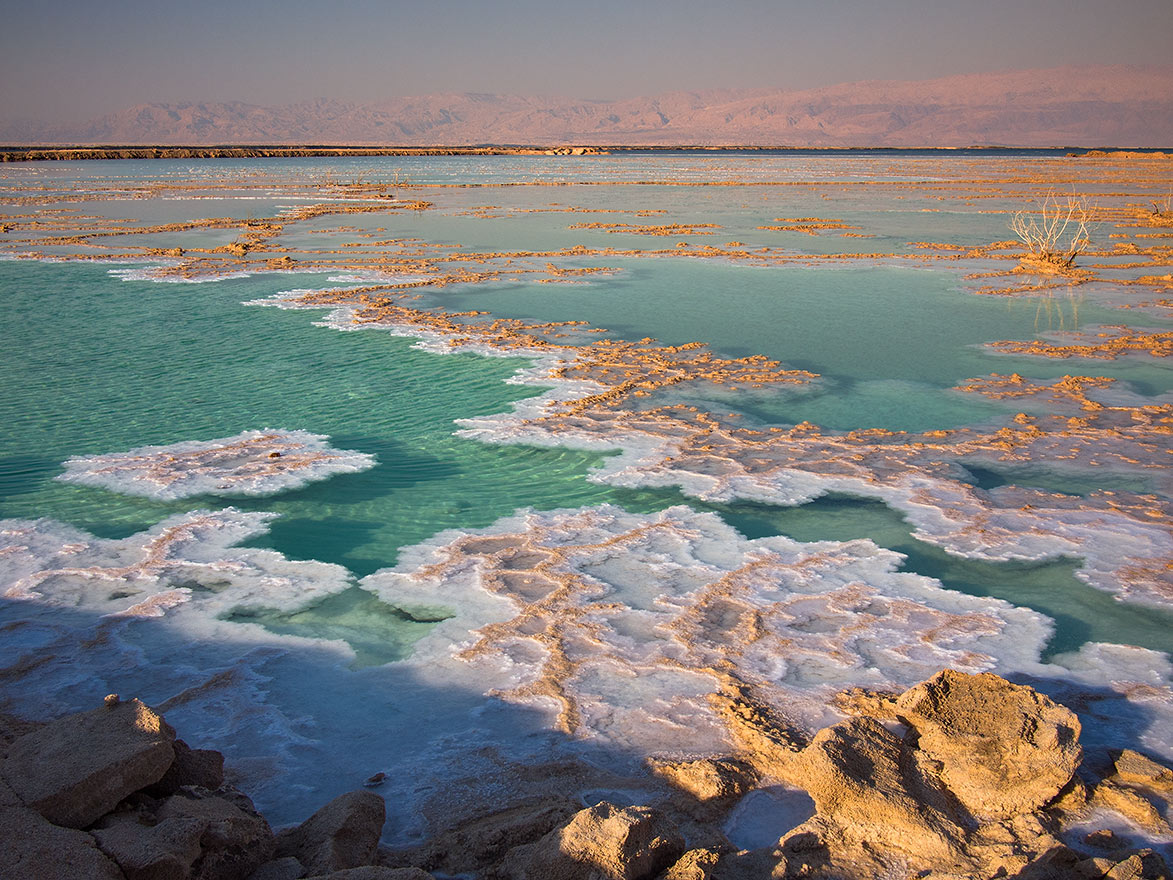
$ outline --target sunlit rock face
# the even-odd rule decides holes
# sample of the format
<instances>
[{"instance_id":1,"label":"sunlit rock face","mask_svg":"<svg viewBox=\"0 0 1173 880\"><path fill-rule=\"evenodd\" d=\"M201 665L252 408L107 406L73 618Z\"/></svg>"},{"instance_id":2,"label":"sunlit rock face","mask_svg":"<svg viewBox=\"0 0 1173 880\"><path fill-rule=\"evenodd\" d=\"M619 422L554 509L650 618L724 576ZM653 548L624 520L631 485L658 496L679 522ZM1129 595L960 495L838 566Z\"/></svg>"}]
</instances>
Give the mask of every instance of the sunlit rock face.
<instances>
[{"instance_id":1,"label":"sunlit rock face","mask_svg":"<svg viewBox=\"0 0 1173 880\"><path fill-rule=\"evenodd\" d=\"M247 431L235 436L206 441L185 441L164 446L146 446L123 453L73 457L64 463L65 472L58 478L67 482L100 487L125 494L146 496L160 500L174 500L199 495L265 495L305 485L337 474L358 472L374 466L375 457L366 453L330 448L326 437L302 431Z\"/></svg>"}]
</instances>

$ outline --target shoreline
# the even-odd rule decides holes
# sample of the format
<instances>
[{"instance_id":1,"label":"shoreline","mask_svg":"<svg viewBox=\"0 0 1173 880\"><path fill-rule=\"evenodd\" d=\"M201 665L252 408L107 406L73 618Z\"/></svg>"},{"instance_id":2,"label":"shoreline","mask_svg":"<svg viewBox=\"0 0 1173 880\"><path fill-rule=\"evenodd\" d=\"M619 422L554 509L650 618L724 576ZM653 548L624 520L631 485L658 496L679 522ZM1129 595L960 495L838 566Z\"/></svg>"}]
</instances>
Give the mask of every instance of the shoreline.
<instances>
[{"instance_id":1,"label":"shoreline","mask_svg":"<svg viewBox=\"0 0 1173 880\"><path fill-rule=\"evenodd\" d=\"M889 147L865 146L831 147L802 147L782 145L708 145L686 144L636 145L624 144L588 145L444 145L418 146L282 145L135 145L94 144L90 145L0 145L0 162L155 159L293 158L447 156L593 156L618 154L695 152L702 153L785 153L806 154L851 153L941 153L946 154L1027 153L1050 154L1064 151L1067 158L1141 158L1166 159L1172 154L1159 148L1062 146L1020 147L1001 145Z\"/></svg>"}]
</instances>

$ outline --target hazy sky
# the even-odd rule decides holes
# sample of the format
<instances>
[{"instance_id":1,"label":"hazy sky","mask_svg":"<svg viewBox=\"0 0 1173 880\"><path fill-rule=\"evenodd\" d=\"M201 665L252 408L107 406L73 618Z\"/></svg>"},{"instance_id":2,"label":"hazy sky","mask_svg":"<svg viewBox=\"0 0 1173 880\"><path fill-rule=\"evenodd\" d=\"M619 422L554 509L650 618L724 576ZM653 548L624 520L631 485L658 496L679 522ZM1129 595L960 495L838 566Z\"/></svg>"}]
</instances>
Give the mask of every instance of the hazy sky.
<instances>
[{"instance_id":1,"label":"hazy sky","mask_svg":"<svg viewBox=\"0 0 1173 880\"><path fill-rule=\"evenodd\" d=\"M862 79L924 79L943 75L1077 64L1169 64L1173 55L1173 0L616 0L497 0L202 0L46 0L40 3L7 0L0 20L0 118L78 121L143 102L218 101L282 104L323 97L370 103L384 97L458 91L534 94L609 99L715 87L804 88Z\"/></svg>"}]
</instances>

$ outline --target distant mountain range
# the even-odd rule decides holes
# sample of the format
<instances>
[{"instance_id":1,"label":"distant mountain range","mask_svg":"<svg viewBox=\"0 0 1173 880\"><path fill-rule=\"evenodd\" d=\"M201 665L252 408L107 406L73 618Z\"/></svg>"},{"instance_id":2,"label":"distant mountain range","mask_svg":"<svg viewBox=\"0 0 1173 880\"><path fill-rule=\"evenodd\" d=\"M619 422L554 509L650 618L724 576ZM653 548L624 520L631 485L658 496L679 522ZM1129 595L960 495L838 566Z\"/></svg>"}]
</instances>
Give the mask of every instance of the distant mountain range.
<instances>
[{"instance_id":1,"label":"distant mountain range","mask_svg":"<svg viewBox=\"0 0 1173 880\"><path fill-rule=\"evenodd\" d=\"M78 125L49 125L0 119L0 142L11 144L112 144L125 145L306 144L411 146L497 144L548 146L560 144L850 146L1173 146L1173 66L1075 66L1007 73L964 75L918 82L868 81L797 91L766 89L677 92L655 97L603 101L466 93L390 99L366 105L326 99L271 108L239 102L217 103L143 104Z\"/></svg>"}]
</instances>

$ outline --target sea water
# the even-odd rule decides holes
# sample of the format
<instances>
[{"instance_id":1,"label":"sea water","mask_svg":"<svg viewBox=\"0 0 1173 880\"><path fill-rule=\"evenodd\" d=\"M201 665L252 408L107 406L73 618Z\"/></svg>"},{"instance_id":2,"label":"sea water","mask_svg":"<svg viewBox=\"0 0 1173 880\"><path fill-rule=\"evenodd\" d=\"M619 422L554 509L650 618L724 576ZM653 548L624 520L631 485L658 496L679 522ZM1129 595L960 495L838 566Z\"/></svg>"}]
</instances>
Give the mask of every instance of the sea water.
<instances>
[{"instance_id":1,"label":"sea water","mask_svg":"<svg viewBox=\"0 0 1173 880\"><path fill-rule=\"evenodd\" d=\"M1003 563L965 557L920 539L900 513L879 501L835 493L795 507L749 499L701 500L671 487L626 487L594 478L620 448L487 443L456 430L545 390L508 382L533 359L433 353L388 332L341 333L313 322L325 314L242 305L295 289L345 288L363 274L252 272L201 284L157 284L139 264L0 259L4 345L0 351L0 512L7 555L0 607L6 709L36 716L88 707L112 691L160 706L191 743L225 750L231 774L276 822L295 821L378 770L391 774L389 840L424 833L414 806L493 746L504 761L541 761L568 749L603 766L636 767L644 755L721 751L723 734L704 709L708 663L724 651L722 630L663 635L712 581L770 555L775 574L748 582L740 602L790 610L789 641L807 653L747 655L746 673L774 683L808 725L828 720L827 696L848 685L906 686L947 664L1022 676L1051 691L1139 680L1164 694L1090 736L1166 755L1171 613L1123 601L1080 580L1074 555ZM631 157L536 157L77 163L4 169L4 195L77 194L54 207L145 226L209 217L271 217L290 205L314 202L323 179L411 182L400 195L434 202L430 211L317 218L285 233L289 247L367 246L361 234L421 240L460 252L551 251L583 244L617 253L555 259L560 266L613 269L568 286L517 279L423 291L418 306L538 320L584 320L615 338L707 343L720 356L764 355L820 376L810 387L742 392L689 390L674 398L761 428L813 422L830 431L876 428L909 432L1002 424L1018 408L953 390L967 379L998 371L1047 381L1074 372L1107 377L1151 401L1168 401L1173 371L1151 357L1075 364L990 354L983 343L1119 322L1121 313L1084 288L1007 298L979 295L961 268L912 260L917 240L973 246L1008 237L1004 219L924 186L940 157L715 156L667 154ZM166 499L59 479L68 460L264 431L308 432L364 457L364 467L258 495L217 491ZM594 611L606 633L569 682L584 724L566 737L550 700L509 696L542 672L542 648L521 635L480 645L487 626L509 627L529 594L493 591L493 579L547 553L620 610ZM1082 496L1097 490L1152 491L1145 474L1063 469L1039 462L971 470L967 479L982 489L1011 484ZM688 249L735 241L744 249L787 248L787 265L689 257ZM239 230L156 231L138 243L155 247L217 247ZM759 228L813 215L840 220L868 238ZM663 239L575 223L719 224ZM788 579L813 547L837 558L812 582ZM1026 155L957 157L1001 174L1041 159ZM520 536L481 556L453 548L477 534ZM886 254L845 265L802 262L803 254ZM221 188L136 197L151 183ZM695 672L682 673L665 662L684 646L695 653ZM1012 194L990 194L981 209L1014 205ZM897 180L917 188L851 188ZM65 244L37 249L48 255L78 251ZM1159 313L1144 315L1145 326L1169 326ZM618 558L595 547L629 546ZM479 644L475 663L457 655Z\"/></svg>"}]
</instances>

